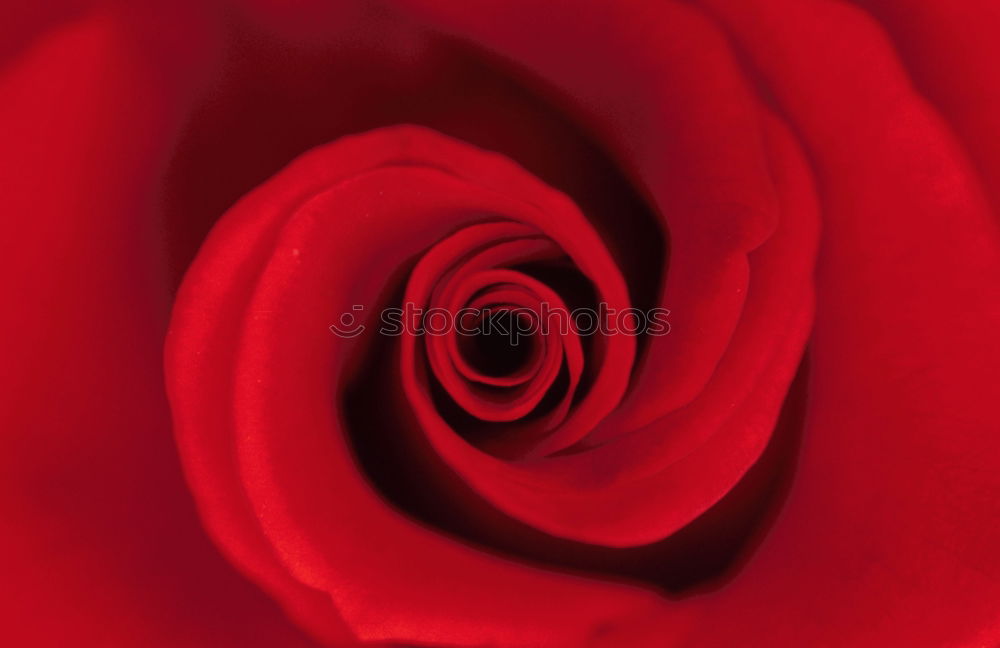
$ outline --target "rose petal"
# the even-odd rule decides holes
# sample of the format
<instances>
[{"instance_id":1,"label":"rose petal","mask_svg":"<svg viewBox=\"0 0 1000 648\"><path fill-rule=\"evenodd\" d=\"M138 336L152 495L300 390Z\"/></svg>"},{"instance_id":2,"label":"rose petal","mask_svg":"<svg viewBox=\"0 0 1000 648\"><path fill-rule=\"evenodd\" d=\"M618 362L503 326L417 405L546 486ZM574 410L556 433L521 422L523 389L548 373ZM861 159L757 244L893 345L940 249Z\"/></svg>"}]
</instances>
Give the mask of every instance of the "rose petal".
<instances>
[{"instance_id":1,"label":"rose petal","mask_svg":"<svg viewBox=\"0 0 1000 648\"><path fill-rule=\"evenodd\" d=\"M935 106L958 136L981 176L996 212L1000 207L1000 75L996 62L1000 56L1000 5L989 0L969 0L945 3L930 0L901 2L894 0L860 0L859 4L883 22L916 86Z\"/></svg>"},{"instance_id":2,"label":"rose petal","mask_svg":"<svg viewBox=\"0 0 1000 648\"><path fill-rule=\"evenodd\" d=\"M556 2L542 11L513 3L477 3L475 12L431 0L413 0L419 15L504 55L543 78L645 186L671 235L671 258L661 304L670 308L670 334L648 340L625 401L587 440L581 452L524 468L545 498L536 498L531 521L553 535L622 548L656 541L677 530L722 497L758 457L768 439L809 330L812 305L810 277L815 247L816 217L806 163L749 92L746 81L720 32L693 9L673 3L574 3L572 12L579 18L568 26L558 17L569 8ZM592 26L600 24L601 50L588 46ZM563 46L555 47L545 33L561 33ZM756 400L753 416L739 407ZM794 177L778 185L771 174Z\"/></svg>"},{"instance_id":3,"label":"rose petal","mask_svg":"<svg viewBox=\"0 0 1000 648\"><path fill-rule=\"evenodd\" d=\"M0 541L4 596L0 611L3 643L12 646L315 646L258 588L242 578L208 541L198 522L175 453L161 375L160 348L171 299L157 242L157 220L149 200L197 74L191 62L209 60L199 27L204 17L186 5L150 16L143 10L106 9L54 29L8 64L0 82L0 119L5 126L2 165L5 251L0 257L0 277L10 313L2 322L2 434L0 506L6 528ZM163 56L167 41L178 34L184 38L186 56Z\"/></svg>"},{"instance_id":4,"label":"rose petal","mask_svg":"<svg viewBox=\"0 0 1000 648\"><path fill-rule=\"evenodd\" d=\"M482 214L542 214L500 194L467 183L419 160L422 154L433 153L469 174L479 174L508 189L524 183L502 160L466 153L456 143L415 128L398 128L345 140L307 156L240 203L209 240L178 297L171 333L171 400L180 415L178 433L190 463L239 479L261 529L275 551L242 559L267 563L276 557L304 586L324 591L360 638L526 645L580 645L604 626L614 627L658 604L656 596L633 588L574 578L513 563L470 548L423 527L387 507L358 470L346 436L343 415L329 399L345 390L362 338L338 338L326 330L326 323L354 304L374 304L398 270L396 263L446 235L463 219L482 220ZM234 441L239 466L236 473L216 449ZM560 606L538 606L537 600L559 600ZM352 169L350 180L341 178L344 165ZM275 596L299 596L275 590ZM297 610L295 598L284 603ZM342 236L319 235L338 230ZM531 591L533 599L515 594Z\"/></svg>"},{"instance_id":5,"label":"rose petal","mask_svg":"<svg viewBox=\"0 0 1000 648\"><path fill-rule=\"evenodd\" d=\"M972 170L946 124L911 87L887 39L870 17L839 2L771 0L752 4L707 2L747 51L804 138L826 195L823 244L818 279L818 310L810 373L810 406L798 474L787 503L761 548L709 606L708 616L727 619L724 625L705 621L704 643L771 645L837 644L856 646L994 645L1000 636L995 606L1000 597L996 547L1000 539L997 422L1000 303L1000 233Z\"/></svg>"}]
</instances>

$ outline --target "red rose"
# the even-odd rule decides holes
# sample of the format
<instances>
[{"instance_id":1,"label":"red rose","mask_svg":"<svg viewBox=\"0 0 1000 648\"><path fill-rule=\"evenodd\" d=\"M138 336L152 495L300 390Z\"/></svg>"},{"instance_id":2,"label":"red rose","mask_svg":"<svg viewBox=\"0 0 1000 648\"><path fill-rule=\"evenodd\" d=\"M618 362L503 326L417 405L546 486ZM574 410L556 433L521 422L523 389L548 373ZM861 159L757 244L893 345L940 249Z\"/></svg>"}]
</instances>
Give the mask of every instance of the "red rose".
<instances>
[{"instance_id":1,"label":"red rose","mask_svg":"<svg viewBox=\"0 0 1000 648\"><path fill-rule=\"evenodd\" d=\"M3 193L6 214L3 439L3 641L12 646L763 646L994 646L1000 639L1000 263L1000 44L1000 8L990 2L767 0L547 2L450 0L124 3L79 1L7 9L2 67Z\"/></svg>"}]
</instances>

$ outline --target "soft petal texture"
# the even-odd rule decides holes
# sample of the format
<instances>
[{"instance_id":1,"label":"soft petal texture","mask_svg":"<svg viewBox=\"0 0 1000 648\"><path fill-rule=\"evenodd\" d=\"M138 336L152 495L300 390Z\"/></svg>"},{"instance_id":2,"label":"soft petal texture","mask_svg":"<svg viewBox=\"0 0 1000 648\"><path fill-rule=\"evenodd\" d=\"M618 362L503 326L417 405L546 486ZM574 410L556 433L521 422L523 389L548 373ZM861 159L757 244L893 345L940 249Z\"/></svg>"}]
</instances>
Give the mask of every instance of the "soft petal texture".
<instances>
[{"instance_id":1,"label":"soft petal texture","mask_svg":"<svg viewBox=\"0 0 1000 648\"><path fill-rule=\"evenodd\" d=\"M868 10L883 23L917 89L929 99L959 137L984 182L995 212L1000 210L1000 110L1000 68L995 64L1000 57L1000 4L987 0L966 0L959 2L876 0L859 0L858 4Z\"/></svg>"},{"instance_id":2,"label":"soft petal texture","mask_svg":"<svg viewBox=\"0 0 1000 648\"><path fill-rule=\"evenodd\" d=\"M346 608L367 635L481 644L481 597L450 610L432 604L453 595L421 561L459 557L455 569L505 566L492 595L510 606L543 581L566 625L528 609L491 619L484 632L498 641L581 645L588 631L558 593L583 597L619 622L593 629L592 642L612 646L991 646L998 642L997 482L998 236L995 228L999 145L993 7L980 3L865 1L888 31L849 5L811 0L705 1L706 15L669 3L466 3L400 2L433 25L521 65L598 135L656 202L670 227L676 255L662 297L675 327L642 368L646 392L633 392L620 420L651 425L689 415L704 432L697 408L684 408L728 374L745 396L740 406L713 419L705 453L734 458L720 478L696 465L694 482L677 472L677 489L716 482L684 515L650 530L640 500L633 540L664 534L698 513L752 462L766 438L809 323L809 256L776 254L786 216L814 210L808 167L782 121L798 136L819 180L824 222L805 440L792 492L774 527L731 580L702 596L657 605L643 593L497 559L400 517L369 492L362 513L391 518L420 540L410 565L389 541L384 553L416 586L359 594L358 602L386 597L412 608ZM152 65L137 53L154 41L123 34L186 33L164 59L193 50L186 30L125 28L103 15L51 33L3 70L3 123L25 124L2 157L6 209L20 215L4 234L17 244L0 259L9 301L26 315L4 323L4 387L17 397L4 402L3 512L18 531L3 538L7 627L28 629L33 645L310 645L255 588L234 574L199 532L171 448L157 354L170 297L165 263L154 254L147 201L178 124L175 80L199 74L184 65ZM331 585L335 571L305 570L296 560L307 541L276 557L227 474L189 463L210 502L201 512L212 535L314 635L336 642L345 630L324 593L302 581ZM266 130L275 114L232 115L238 101L223 106L217 160L232 158L232 185L197 196L212 219L236 196L316 139ZM247 11L289 39L324 40L326 20L351 22L332 3L252 1ZM781 341L748 316L757 261L766 274L794 261L800 276L769 295L789 328ZM494 140L510 140L540 168L557 169L560 156L509 129ZM775 97L777 120L758 108L748 76ZM732 36L746 68L734 64L720 28ZM361 102L330 115L330 122L371 109ZM243 151L229 151L226 132L249 142ZM47 17L24 21L40 28L73 20ZM210 218L182 235L197 243ZM244 138L261 123L271 139ZM355 465L351 489L368 488ZM59 79L37 92L36 77ZM280 527L287 510L265 519ZM770 379L749 381L755 367ZM463 585L483 597L474 578Z\"/></svg>"},{"instance_id":3,"label":"soft petal texture","mask_svg":"<svg viewBox=\"0 0 1000 648\"><path fill-rule=\"evenodd\" d=\"M482 495L508 514L556 534L622 547L658 539L688 522L721 497L757 458L767 441L785 391L797 365L811 316L810 272L816 224L811 186L802 159L777 122L766 116L739 81L738 69L711 24L685 9L671 7L688 31L695 24L710 47L692 50L699 53L719 48L718 64L724 87L740 100L752 130L744 135L749 152L737 148L734 176L741 178L750 172L760 205L757 220L734 219L727 224L744 228L742 244L754 250L753 264L735 254L732 266L745 275L750 264L756 271L749 287L734 286L735 296L723 297L738 302L733 315L739 321L746 291L753 294L738 330L736 349L728 351L728 362L697 409L678 413L679 421L664 422L661 429L633 435L611 434L605 445L554 460L517 465L503 463L473 449L435 420L428 397L421 398L419 383L406 377L410 369L404 369L404 386L410 403L426 402L426 407L418 410L419 420L435 449ZM345 433L328 421L331 405L300 387L320 385L320 395L332 391L323 387L323 365L301 364L335 356L325 349L332 343L316 340L301 359L304 342L287 336L288 315L317 300L296 288L305 280L316 282L315 273L323 277L323 310L310 313L311 320L331 319L354 303L370 303L391 277L385 269L374 275L371 268L359 272L366 278L368 298L346 299L347 291L359 289L356 283L342 285L338 272L347 275L347 267L313 266L310 274L297 266L339 257L344 251L309 252L307 242L326 238L297 226L288 233L289 240L255 243L255 257L272 248L298 252L291 267L282 280L266 274L250 312L287 314L272 324L261 320L240 345L242 357L198 361L234 369L239 407L249 411L235 422L231 433L241 440L252 429L252 445L241 444L245 471L254 466L246 483L260 517L291 509L269 533L271 541L283 545L294 539L297 544L291 559L296 565L314 565L331 559L311 548L321 533L328 544L345 540L314 525L319 521L344 517L316 512L310 493L344 492L346 485L363 486L363 476L338 476L348 482L337 487L310 482L299 474L302 466L323 456L327 466L346 448L324 450L308 441L310 453L304 457L280 431L287 425L301 431L332 428L336 439ZM199 313L199 304L215 302L214 291L225 289L230 272L203 269L190 276L185 285L192 286L179 303L173 358L186 358L172 371L180 410L201 402L189 416L195 427L208 416L196 413L199 408L218 409L225 398L193 394L197 368L190 365L193 330L208 325L215 340L231 339L237 322L221 322L222 314L243 309L232 302L208 319ZM677 167L692 175L699 170L707 177L685 177L683 182L655 173L657 158L650 161L640 156L636 171L651 182L669 178L671 183L657 188L667 197L669 187L706 192L715 171L705 163L696 164L704 139L679 145L680 133L664 135ZM300 579L325 590L354 580L344 578L339 558L326 575L316 575L312 568L298 567ZM221 242L203 251L202 258L225 257L245 248L231 229L229 234L216 234ZM743 203L754 195L735 179L733 184L745 192L713 195L715 203L733 201L738 214L748 214ZM715 106L713 94L704 92L683 108L689 118ZM370 234L351 226L352 236L366 236L351 242L351 249L377 246L383 227ZM350 608L350 623L366 635L375 631L347 597L339 603ZM343 214L373 212L359 194L337 210ZM406 259L424 248L419 246L402 250L389 246L375 258ZM457 151L437 165L468 159L464 164L477 170L480 162ZM241 207L242 218L232 214L228 219L249 222L251 212L267 207L259 202L256 207ZM707 226L691 212L674 218L695 228ZM686 431L685 445L665 442L667 431ZM705 244L734 245L732 238L702 234ZM421 232L424 247L431 246L446 230ZM402 636L417 632L420 624L408 623L390 628ZM302 174L301 165L285 173L279 184L292 186L296 174ZM671 60L651 43L648 55L657 62ZM296 386L283 389L278 398L266 395L278 384L294 381ZM341 505L356 505L361 492L352 491ZM391 177L399 184L415 172L401 170ZM596 88L573 87L576 93L605 92L598 83ZM716 139L718 134L706 124L701 136ZM581 266L597 261L570 253ZM418 615L415 610L391 609L392 614ZM193 343L195 348L213 349L218 343ZM691 240L673 237L682 251ZM673 12L655 16L665 26ZM413 356L413 348L403 348L404 362ZM339 191L361 193L353 184ZM629 419L625 416L619 426L627 431ZM651 147L651 155L664 156L663 151ZM689 78L684 88L699 89ZM372 184L370 192L389 191ZM198 443L184 443L193 453ZM640 376L637 382L641 385L652 379ZM295 462L283 457L295 451ZM517 180L504 180L510 186L518 186ZM686 198L701 209L696 197ZM630 146L639 146L639 140L625 142ZM411 240L419 232L406 230ZM644 133L661 136L660 129ZM594 275L606 280L607 271ZM699 301L683 302L697 308Z\"/></svg>"},{"instance_id":4,"label":"soft petal texture","mask_svg":"<svg viewBox=\"0 0 1000 648\"><path fill-rule=\"evenodd\" d=\"M671 240L671 256L661 300L671 311L671 334L649 340L624 403L583 443L597 447L531 468L546 476L539 489L550 493L545 512L531 517L532 524L549 517L560 521L543 527L552 534L620 548L655 541L675 531L712 505L742 476L764 448L812 322L810 274L816 233L815 212L807 175L798 171L804 193L783 215L782 209L789 187L775 186L771 166L804 166L795 152L773 144L781 129L769 125L720 32L695 10L673 3L551 3L529 10L510 3L479 3L473 8L429 1L407 3L421 15L524 66L551 86L550 92L595 133L650 196ZM602 49L586 47L595 25L601 25ZM568 26L559 19L566 11L580 14L580 20ZM563 47L544 37L549 31L561 33Z\"/></svg>"},{"instance_id":5,"label":"soft petal texture","mask_svg":"<svg viewBox=\"0 0 1000 648\"><path fill-rule=\"evenodd\" d=\"M3 644L13 646L285 646L303 648L315 645L254 585L236 573L203 533L176 458L162 381L160 355L170 296L157 246L157 225L149 200L175 133L182 99L199 76L191 61L203 55L198 14L179 7L149 15L102 10L82 19L51 13L52 30L25 47L5 66L0 87L0 118L3 124L2 192L5 214L0 273L7 308L0 337L0 385L3 389L0 505L5 527L0 539L0 568L4 580L0 608ZM183 33L183 45L168 38Z\"/></svg>"},{"instance_id":6,"label":"soft petal texture","mask_svg":"<svg viewBox=\"0 0 1000 648\"><path fill-rule=\"evenodd\" d=\"M845 6L819 2L716 3L713 7L752 59L815 159L826 201L814 363L810 372L810 410L801 465L789 502L763 546L731 584L706 601L685 604L705 608L714 621L690 636L692 644L824 645L963 645L996 640L997 565L991 547L997 545L997 427L993 403L997 401L998 234L977 178L947 126L910 86L886 38L870 18ZM459 33L468 33L517 58L534 40L503 35L523 26L515 9L485 18L441 9L437 15Z\"/></svg>"},{"instance_id":7,"label":"soft petal texture","mask_svg":"<svg viewBox=\"0 0 1000 648\"><path fill-rule=\"evenodd\" d=\"M1000 441L995 410L1000 384L996 379L1000 348L995 331L1000 323L1000 235L977 179L949 128L909 83L886 37L871 18L838 2L707 2L746 51L799 131L815 163L825 201L824 235L817 283L818 305L810 375L810 405L798 473L788 501L770 535L746 567L708 603L711 614L728 622L706 629L700 638L710 645L755 637L751 645L940 646L994 645L1000 636L996 611L1000 593L997 557Z\"/></svg>"},{"instance_id":8,"label":"soft petal texture","mask_svg":"<svg viewBox=\"0 0 1000 648\"><path fill-rule=\"evenodd\" d=\"M251 573L270 573L279 565L299 581L300 592L266 586L295 611L309 591L320 590L331 598L330 610L314 610L307 626L320 627L335 610L361 639L474 644L573 646L619 632L660 602L652 593L625 586L571 577L511 562L469 547L423 527L385 505L358 471L347 437L344 392L358 362L361 339L332 336L326 325L358 303L374 311L391 277L400 273L393 262L420 252L462 223L503 216L531 223L555 237L569 222L505 192L526 190L533 200L565 200L518 178L516 169L501 159L466 152L457 143L419 129L403 127L343 140L305 156L239 203L214 232L191 270L177 301L167 354L171 399L178 414L177 429L196 492L211 497L245 494L245 506L202 507L222 543L243 545L235 556ZM583 264L598 264L603 252L580 221L570 241L591 252ZM432 440L461 471L459 447L442 428ZM251 546L242 539L250 531L270 542ZM540 601L560 601L560 606L539 605Z\"/></svg>"}]
</instances>

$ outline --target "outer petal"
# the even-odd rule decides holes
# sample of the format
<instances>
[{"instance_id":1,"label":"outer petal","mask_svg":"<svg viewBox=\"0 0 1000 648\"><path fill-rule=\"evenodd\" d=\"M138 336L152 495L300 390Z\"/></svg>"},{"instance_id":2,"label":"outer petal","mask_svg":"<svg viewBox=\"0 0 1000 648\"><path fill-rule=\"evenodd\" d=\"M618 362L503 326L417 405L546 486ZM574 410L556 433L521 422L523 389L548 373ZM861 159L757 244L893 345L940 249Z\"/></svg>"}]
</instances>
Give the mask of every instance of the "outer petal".
<instances>
[{"instance_id":1,"label":"outer petal","mask_svg":"<svg viewBox=\"0 0 1000 648\"><path fill-rule=\"evenodd\" d=\"M708 2L747 52L800 132L817 167L826 204L810 382L810 404L799 471L789 499L770 536L745 568L708 605L714 618L726 618L692 638L707 645L741 645L932 646L992 646L999 640L1000 566L995 549L1000 542L1000 438L996 407L1000 356L1000 234L975 175L945 123L910 86L886 38L869 17L837 2L772 0L752 3Z\"/></svg>"},{"instance_id":2,"label":"outer petal","mask_svg":"<svg viewBox=\"0 0 1000 648\"><path fill-rule=\"evenodd\" d=\"M1000 207L1000 68L996 63L1000 58L1000 4L987 0L965 0L958 2L879 0L860 0L857 4L871 11L885 26L918 90L931 100L959 137L984 181L995 211Z\"/></svg>"},{"instance_id":3,"label":"outer petal","mask_svg":"<svg viewBox=\"0 0 1000 648\"><path fill-rule=\"evenodd\" d=\"M5 531L0 536L0 571L3 575L0 642L12 646L308 646L313 644L280 614L276 606L228 566L201 531L175 455L161 375L160 350L170 296L158 263L155 216L147 201L170 144L187 86L176 83L179 77L198 78L185 57L159 58L164 40L181 33L191 59L204 54L196 15L182 9L161 13L153 25L140 16L107 11L59 28L24 50L5 69L0 86L0 122L5 132L0 167L4 213L0 275L6 307L0 339L0 385L4 394L0 415L0 504Z\"/></svg>"}]
</instances>

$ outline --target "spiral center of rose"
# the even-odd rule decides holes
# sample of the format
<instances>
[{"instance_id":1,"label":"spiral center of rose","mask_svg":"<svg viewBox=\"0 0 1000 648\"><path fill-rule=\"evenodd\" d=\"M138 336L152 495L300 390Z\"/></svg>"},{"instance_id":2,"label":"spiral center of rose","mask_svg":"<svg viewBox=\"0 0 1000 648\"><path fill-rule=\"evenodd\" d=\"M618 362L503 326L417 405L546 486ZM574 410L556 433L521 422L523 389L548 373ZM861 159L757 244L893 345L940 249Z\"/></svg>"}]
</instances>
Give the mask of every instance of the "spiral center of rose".
<instances>
[{"instance_id":1,"label":"spiral center of rose","mask_svg":"<svg viewBox=\"0 0 1000 648\"><path fill-rule=\"evenodd\" d=\"M493 423L510 423L537 413L541 418L528 425L547 431L563 421L583 370L583 348L571 324L564 299L549 286L522 270L526 265L565 261L565 253L553 242L532 226L510 221L493 221L469 225L431 247L415 267L406 290L405 304L422 318L423 345L434 380L452 402L477 420ZM563 372L567 377L561 394L547 412L536 411ZM543 314L554 313L566 321L552 331Z\"/></svg>"}]
</instances>

